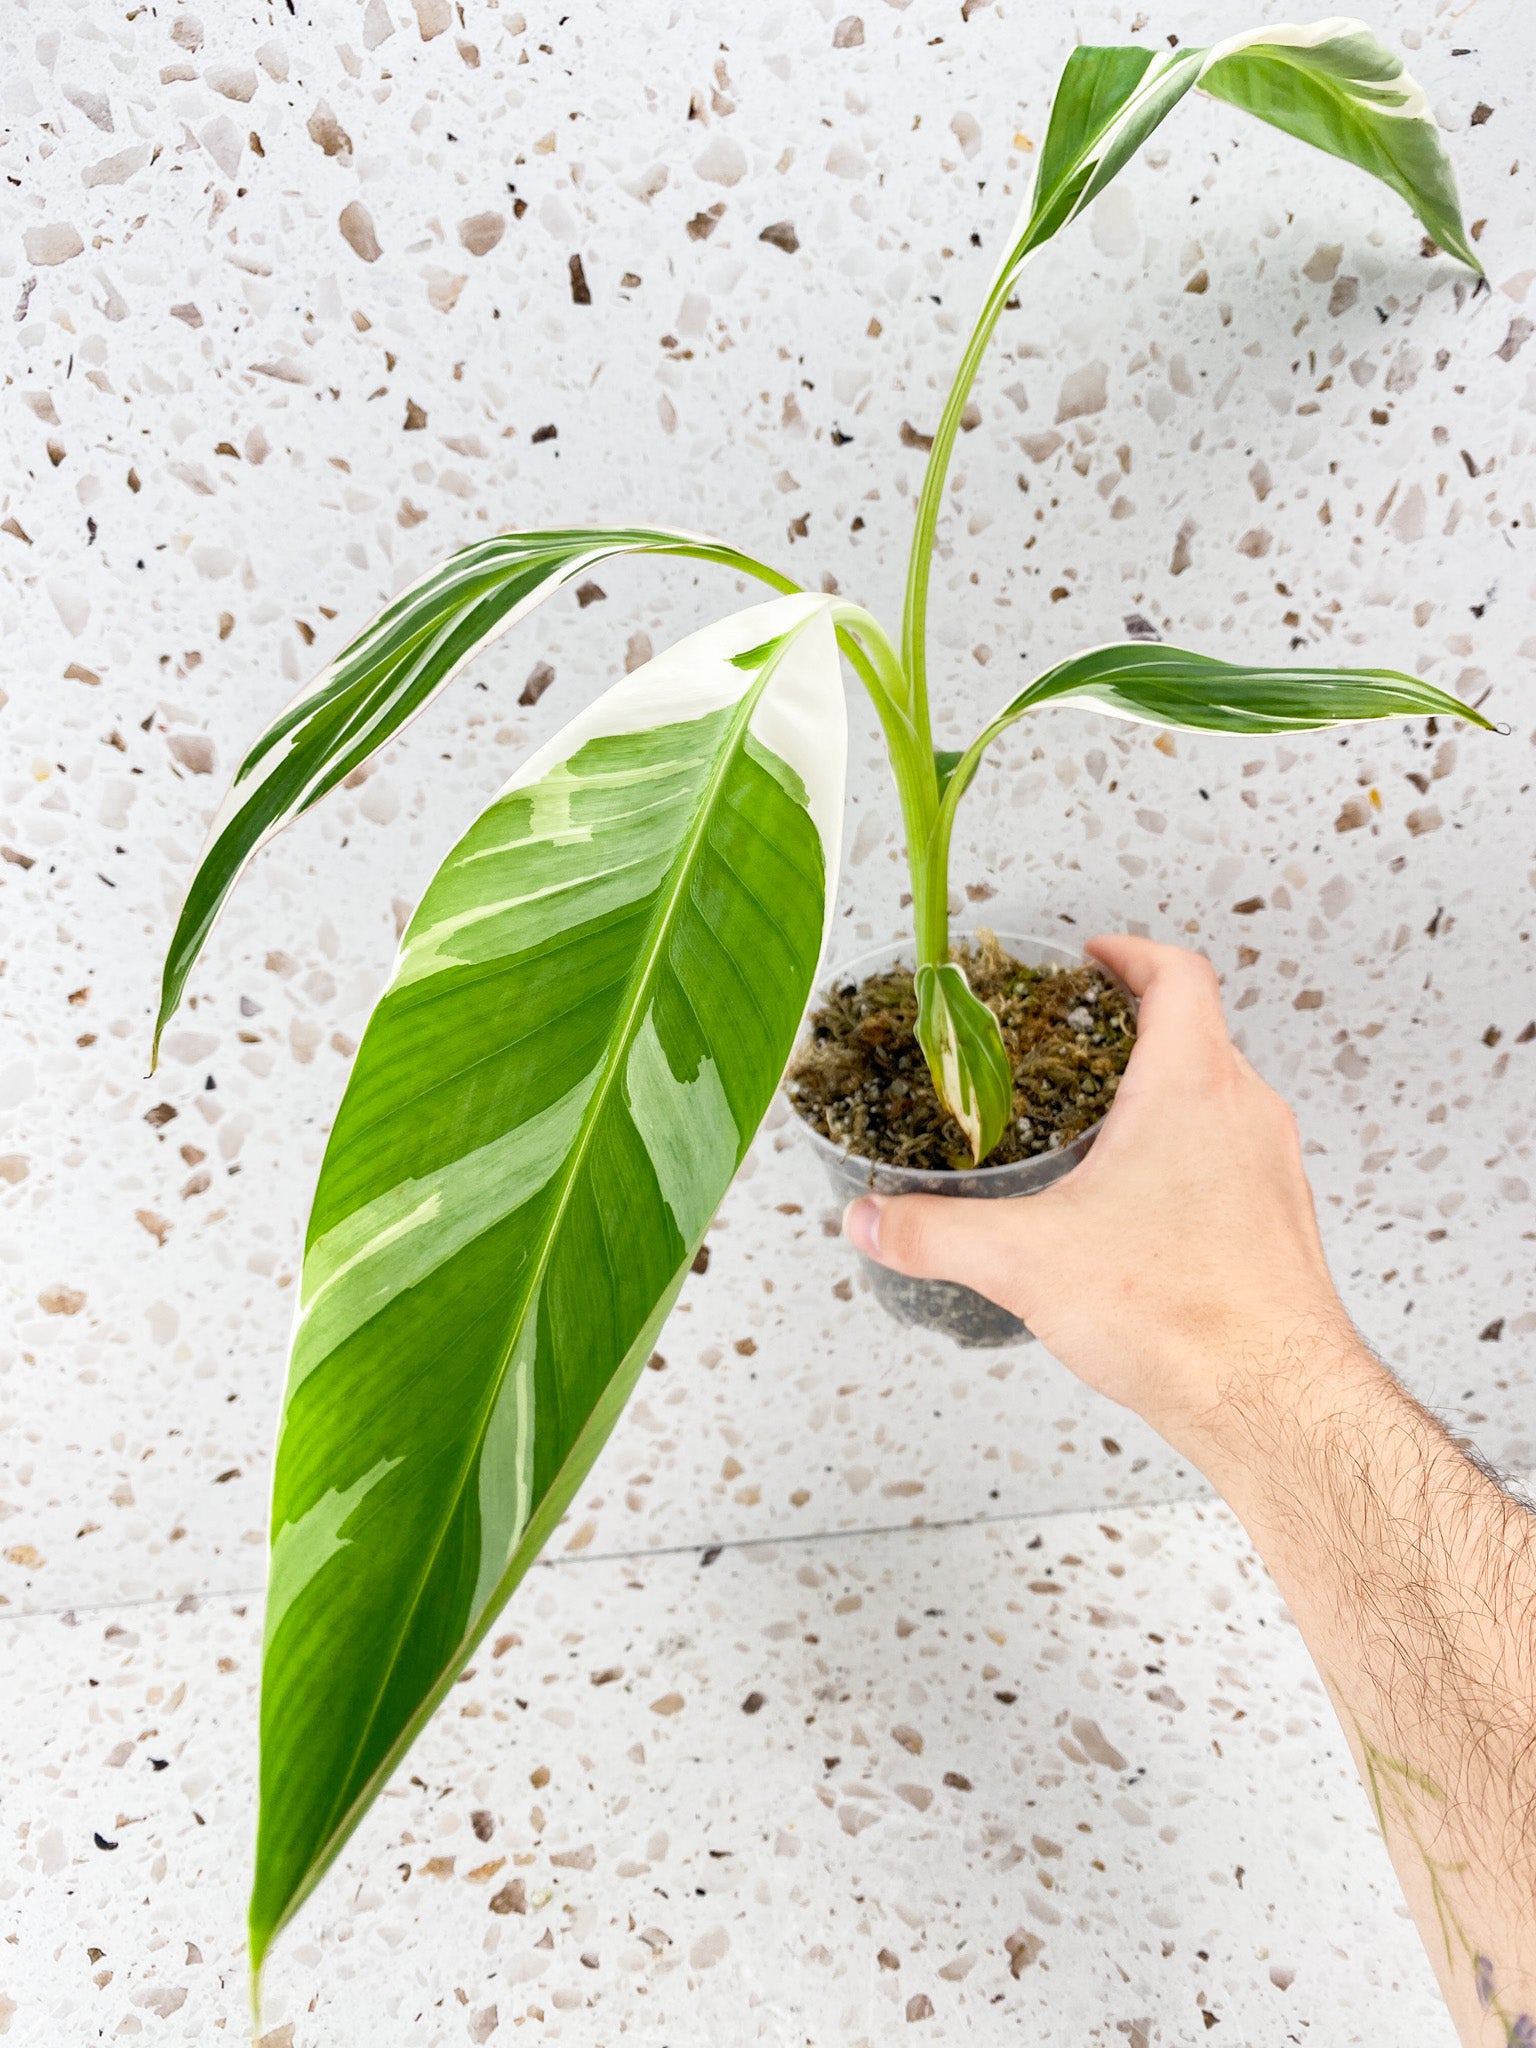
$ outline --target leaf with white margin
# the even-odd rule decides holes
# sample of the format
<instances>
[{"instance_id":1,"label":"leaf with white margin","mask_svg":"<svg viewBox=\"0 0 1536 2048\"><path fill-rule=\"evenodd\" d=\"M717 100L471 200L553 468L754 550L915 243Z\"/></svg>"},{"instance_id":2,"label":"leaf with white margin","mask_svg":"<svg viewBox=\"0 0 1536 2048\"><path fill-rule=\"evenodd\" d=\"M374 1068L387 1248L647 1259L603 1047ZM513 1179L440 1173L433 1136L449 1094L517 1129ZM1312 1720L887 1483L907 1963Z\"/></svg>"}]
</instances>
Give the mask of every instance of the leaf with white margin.
<instances>
[{"instance_id":1,"label":"leaf with white margin","mask_svg":"<svg viewBox=\"0 0 1536 2048\"><path fill-rule=\"evenodd\" d=\"M322 1165L307 1236L300 1304L276 1460L251 1953L256 1964L349 1835L558 1522L610 1430L781 1076L817 972L833 901L842 828L846 714L828 601L800 594L753 608L695 634L618 684L528 760L443 863L406 932L396 974L367 1027Z\"/></svg>"},{"instance_id":2,"label":"leaf with white margin","mask_svg":"<svg viewBox=\"0 0 1536 2048\"><path fill-rule=\"evenodd\" d=\"M1196 86L1377 177L1404 198L1438 244L1475 270L1481 271L1462 224L1454 174L1427 99L1394 52L1358 19L1335 17L1310 25L1278 24L1229 37L1211 47L1154 52L1140 46L1081 46L1070 54L1057 87L1036 178L997 273L988 304L1008 296L1027 257L1081 213L1118 173L1189 90Z\"/></svg>"},{"instance_id":3,"label":"leaf with white margin","mask_svg":"<svg viewBox=\"0 0 1536 2048\"><path fill-rule=\"evenodd\" d=\"M917 699L925 702L925 635L930 573L929 547L942 506L944 485L966 399L985 349L1029 259L1103 191L1184 96L1196 85L1380 179L1406 199L1437 243L1482 275L1464 230L1450 160L1423 94L1392 51L1360 21L1334 18L1308 27L1280 25L1227 38L1213 47L1153 52L1142 46L1081 46L1071 53L1058 82L1036 176L980 309L941 416L919 496L903 615L902 648Z\"/></svg>"},{"instance_id":4,"label":"leaf with white margin","mask_svg":"<svg viewBox=\"0 0 1536 2048\"><path fill-rule=\"evenodd\" d=\"M945 805L951 817L990 743L1021 716L1049 702L1069 699L1123 719L1173 728L1246 735L1302 731L1392 717L1442 716L1463 720L1488 730L1498 729L1474 707L1418 677L1383 669L1359 670L1229 663L1159 643L1127 642L1087 650L1046 671L1000 711L967 750L946 786Z\"/></svg>"},{"instance_id":5,"label":"leaf with white margin","mask_svg":"<svg viewBox=\"0 0 1536 2048\"><path fill-rule=\"evenodd\" d=\"M1013 1090L1012 1071L995 1014L972 991L962 968L956 962L938 963L920 963L914 978L918 1007L915 1034L924 1053L939 1096L965 1135L978 1166L1000 1139L1010 1113Z\"/></svg>"},{"instance_id":6,"label":"leaf with white margin","mask_svg":"<svg viewBox=\"0 0 1536 2048\"><path fill-rule=\"evenodd\" d=\"M395 598L275 719L243 759L210 832L167 953L153 1049L180 1000L185 982L231 888L259 848L363 764L440 693L465 662L554 592L614 554L647 553L704 559L792 590L796 586L740 551L704 536L658 527L505 532L461 549Z\"/></svg>"},{"instance_id":7,"label":"leaf with white margin","mask_svg":"<svg viewBox=\"0 0 1536 2048\"><path fill-rule=\"evenodd\" d=\"M1279 25L1229 37L1208 50L1197 81L1201 89L1381 180L1406 201L1438 246L1480 274L1482 267L1464 229L1454 173L1429 102L1398 56L1361 21L1336 16L1307 26Z\"/></svg>"},{"instance_id":8,"label":"leaf with white margin","mask_svg":"<svg viewBox=\"0 0 1536 2048\"><path fill-rule=\"evenodd\" d=\"M1108 185L1195 82L1204 52L1198 49L1154 52L1140 46L1082 46L1070 53L1053 96L1051 115L1031 194L1021 212L994 289L1009 289L1025 258L1075 218Z\"/></svg>"}]
</instances>

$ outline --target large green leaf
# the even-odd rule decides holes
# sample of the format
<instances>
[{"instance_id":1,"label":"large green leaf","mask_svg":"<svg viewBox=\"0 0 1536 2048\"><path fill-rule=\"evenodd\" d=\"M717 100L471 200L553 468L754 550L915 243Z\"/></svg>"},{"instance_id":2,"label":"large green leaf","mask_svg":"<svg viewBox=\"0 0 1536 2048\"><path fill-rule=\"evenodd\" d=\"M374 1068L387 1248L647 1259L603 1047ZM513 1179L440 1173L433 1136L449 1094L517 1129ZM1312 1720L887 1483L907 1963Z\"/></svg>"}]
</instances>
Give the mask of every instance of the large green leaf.
<instances>
[{"instance_id":1,"label":"large green leaf","mask_svg":"<svg viewBox=\"0 0 1536 2048\"><path fill-rule=\"evenodd\" d=\"M1013 1074L996 1015L973 993L962 968L955 962L919 964L914 980L918 1006L915 1034L933 1077L937 1093L966 1136L975 1162L979 1165L998 1142L1007 1123L1012 1101Z\"/></svg>"},{"instance_id":2,"label":"large green leaf","mask_svg":"<svg viewBox=\"0 0 1536 2048\"><path fill-rule=\"evenodd\" d=\"M1402 672L1234 664L1157 643L1120 643L1087 650L1052 668L1029 685L992 719L958 764L947 787L945 805L951 816L990 743L1019 717L1049 702L1070 699L1133 722L1233 734L1275 734L1392 717L1446 716L1496 730L1479 711L1436 686Z\"/></svg>"},{"instance_id":3,"label":"large green leaf","mask_svg":"<svg viewBox=\"0 0 1536 2048\"><path fill-rule=\"evenodd\" d=\"M228 892L256 851L376 752L435 696L469 658L556 590L615 553L655 553L703 558L792 591L796 586L741 552L702 536L669 529L626 528L508 532L462 549L400 595L279 715L244 758L213 826L165 960L155 1048Z\"/></svg>"},{"instance_id":4,"label":"large green leaf","mask_svg":"<svg viewBox=\"0 0 1536 2048\"><path fill-rule=\"evenodd\" d=\"M410 922L393 982L370 1020L328 1145L307 1233L301 1300L276 1459L261 1722L261 1796L250 1942L255 1962L333 1857L546 1539L602 1444L780 1077L816 973L836 882L846 736L834 628L825 599L797 595L759 606L693 636L619 684L529 760L449 856Z\"/></svg>"}]
</instances>

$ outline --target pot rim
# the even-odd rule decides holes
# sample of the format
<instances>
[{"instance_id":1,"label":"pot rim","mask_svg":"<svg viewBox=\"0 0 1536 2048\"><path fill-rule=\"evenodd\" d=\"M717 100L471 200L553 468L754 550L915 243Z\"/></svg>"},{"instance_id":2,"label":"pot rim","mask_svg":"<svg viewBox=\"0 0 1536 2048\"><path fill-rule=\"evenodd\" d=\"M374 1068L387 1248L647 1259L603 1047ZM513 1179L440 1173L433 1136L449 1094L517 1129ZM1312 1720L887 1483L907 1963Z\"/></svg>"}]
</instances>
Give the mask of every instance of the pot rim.
<instances>
[{"instance_id":1,"label":"pot rim","mask_svg":"<svg viewBox=\"0 0 1536 2048\"><path fill-rule=\"evenodd\" d=\"M954 1169L908 1167L867 1157L820 1134L804 1116L786 1087L780 1089L801 1134L827 1163L852 1164L876 1171L886 1192L907 1181L915 1192L931 1192L934 1179L965 1181L971 1189L1008 1178L1020 1179L1043 1174L1054 1181L1082 1161L1104 1126L1103 1116L1066 1144L1019 1161ZM1138 1007L1133 993L1109 970L1081 950L1042 935L1002 930L995 926L972 923L952 930L952 939L968 939L985 930L1008 948L1022 945L1057 956L1056 965L1090 964L1123 990L1134 1013ZM831 976L884 961L909 963L916 943L909 937L865 946L838 959L829 951L817 973L817 992Z\"/></svg>"}]
</instances>

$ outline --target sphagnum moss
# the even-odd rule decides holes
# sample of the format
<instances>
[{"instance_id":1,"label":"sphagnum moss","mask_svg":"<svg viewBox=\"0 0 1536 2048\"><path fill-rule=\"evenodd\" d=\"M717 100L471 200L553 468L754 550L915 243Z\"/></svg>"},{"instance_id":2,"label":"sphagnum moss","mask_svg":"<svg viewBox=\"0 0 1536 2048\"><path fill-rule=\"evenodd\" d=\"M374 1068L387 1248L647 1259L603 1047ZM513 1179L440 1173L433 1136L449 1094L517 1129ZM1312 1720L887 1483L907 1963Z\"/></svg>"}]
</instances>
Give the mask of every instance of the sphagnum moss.
<instances>
[{"instance_id":1,"label":"sphagnum moss","mask_svg":"<svg viewBox=\"0 0 1536 2048\"><path fill-rule=\"evenodd\" d=\"M986 1165L1003 1166L1057 1150L1089 1129L1109 1109L1134 1044L1135 1020L1126 992L1095 967L1026 966L1007 952L992 933L984 931L954 951L973 990L996 1017L1014 1081L1010 1117ZM798 1113L824 1138L861 1157L912 1168L968 1170L974 1165L965 1135L940 1101L915 1032L918 1005L913 971L895 966L860 981L836 983L810 1015L808 1034L788 1069L787 1092Z\"/></svg>"}]
</instances>

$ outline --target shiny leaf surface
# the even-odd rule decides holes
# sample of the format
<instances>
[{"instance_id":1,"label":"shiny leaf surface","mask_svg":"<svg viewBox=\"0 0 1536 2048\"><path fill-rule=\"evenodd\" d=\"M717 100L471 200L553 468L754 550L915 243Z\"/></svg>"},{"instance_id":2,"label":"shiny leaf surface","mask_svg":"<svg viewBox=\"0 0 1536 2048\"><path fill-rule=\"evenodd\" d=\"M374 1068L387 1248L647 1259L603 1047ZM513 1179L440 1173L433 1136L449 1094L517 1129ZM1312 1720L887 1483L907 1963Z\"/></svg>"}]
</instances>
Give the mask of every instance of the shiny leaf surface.
<instances>
[{"instance_id":1,"label":"shiny leaf surface","mask_svg":"<svg viewBox=\"0 0 1536 2048\"><path fill-rule=\"evenodd\" d=\"M444 862L407 930L394 979L369 1023L328 1145L307 1233L301 1299L277 1452L261 1713L261 1796L250 1936L254 1961L324 1870L547 1538L605 1439L780 1078L816 973L836 880L843 789L844 711L834 631L825 600L797 595L757 607L693 636L617 685L526 763Z\"/></svg>"}]
</instances>

